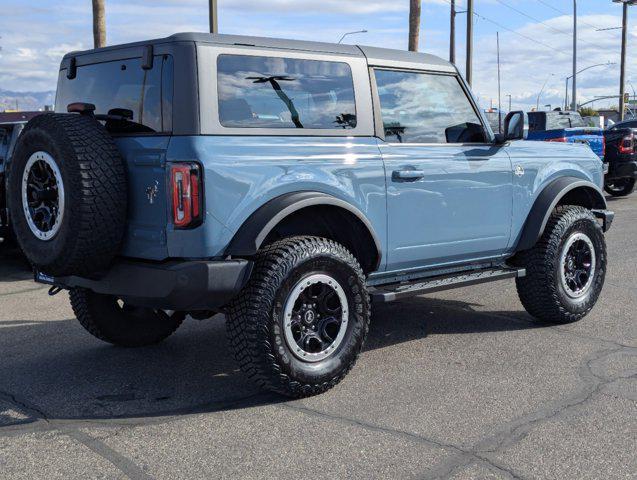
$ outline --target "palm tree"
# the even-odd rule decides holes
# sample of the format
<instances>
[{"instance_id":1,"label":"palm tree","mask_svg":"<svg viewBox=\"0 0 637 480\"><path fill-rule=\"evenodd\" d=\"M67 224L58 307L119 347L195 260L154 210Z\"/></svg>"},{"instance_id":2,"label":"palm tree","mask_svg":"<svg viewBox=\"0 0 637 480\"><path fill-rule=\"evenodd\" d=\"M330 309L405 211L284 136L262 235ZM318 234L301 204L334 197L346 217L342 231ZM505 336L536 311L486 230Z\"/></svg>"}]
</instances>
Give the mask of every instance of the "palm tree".
<instances>
[{"instance_id":1,"label":"palm tree","mask_svg":"<svg viewBox=\"0 0 637 480\"><path fill-rule=\"evenodd\" d=\"M419 39L420 26L421 12L421 0L410 0L409 30L409 51L418 51Z\"/></svg>"},{"instance_id":2,"label":"palm tree","mask_svg":"<svg viewBox=\"0 0 637 480\"><path fill-rule=\"evenodd\" d=\"M100 48L106 46L106 33L105 10L105 0L92 0L93 16L93 26L94 48Z\"/></svg>"}]
</instances>

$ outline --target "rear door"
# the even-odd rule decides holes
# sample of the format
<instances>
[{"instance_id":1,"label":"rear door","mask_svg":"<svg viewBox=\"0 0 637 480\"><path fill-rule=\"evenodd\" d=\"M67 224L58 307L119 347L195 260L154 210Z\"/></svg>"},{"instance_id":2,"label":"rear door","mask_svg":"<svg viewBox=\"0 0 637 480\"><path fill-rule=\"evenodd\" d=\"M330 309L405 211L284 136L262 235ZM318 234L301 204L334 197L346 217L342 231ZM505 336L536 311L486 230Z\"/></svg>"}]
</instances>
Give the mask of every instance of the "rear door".
<instances>
[{"instance_id":1,"label":"rear door","mask_svg":"<svg viewBox=\"0 0 637 480\"><path fill-rule=\"evenodd\" d=\"M55 111L64 112L69 103L82 102L95 104L95 114L110 114L126 117L128 120L110 120L105 122L105 126L114 139L125 161L127 169L127 178L122 180L128 182L128 207L127 232L122 250L124 256L161 260L168 256L166 225L168 208L167 197L166 153L169 145L172 126L173 58L169 55L155 55L151 67L144 68L142 58L132 58L103 62L80 64L74 78L68 78L64 69L60 74Z\"/></svg>"},{"instance_id":2,"label":"rear door","mask_svg":"<svg viewBox=\"0 0 637 480\"><path fill-rule=\"evenodd\" d=\"M400 270L444 265L497 257L507 249L510 238L512 206L512 172L510 159L503 147L495 145L457 75L383 69L376 68L374 73L382 117L385 137L379 144L386 168L388 225L388 270Z\"/></svg>"}]
</instances>

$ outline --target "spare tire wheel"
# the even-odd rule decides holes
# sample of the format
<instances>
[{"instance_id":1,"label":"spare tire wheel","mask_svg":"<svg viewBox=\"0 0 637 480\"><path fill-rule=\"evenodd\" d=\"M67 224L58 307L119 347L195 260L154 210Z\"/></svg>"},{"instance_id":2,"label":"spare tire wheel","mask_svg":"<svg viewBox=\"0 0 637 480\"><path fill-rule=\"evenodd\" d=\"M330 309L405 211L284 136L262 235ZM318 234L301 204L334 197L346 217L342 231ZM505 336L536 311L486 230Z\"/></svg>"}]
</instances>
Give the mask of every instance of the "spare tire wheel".
<instances>
[{"instance_id":1,"label":"spare tire wheel","mask_svg":"<svg viewBox=\"0 0 637 480\"><path fill-rule=\"evenodd\" d=\"M117 147L105 128L92 117L75 114L43 114L31 120L20 135L10 166L8 177L8 204L17 240L28 259L39 270L52 276L84 275L106 268L118 252L125 232L127 204L127 187L125 166Z\"/></svg>"}]
</instances>

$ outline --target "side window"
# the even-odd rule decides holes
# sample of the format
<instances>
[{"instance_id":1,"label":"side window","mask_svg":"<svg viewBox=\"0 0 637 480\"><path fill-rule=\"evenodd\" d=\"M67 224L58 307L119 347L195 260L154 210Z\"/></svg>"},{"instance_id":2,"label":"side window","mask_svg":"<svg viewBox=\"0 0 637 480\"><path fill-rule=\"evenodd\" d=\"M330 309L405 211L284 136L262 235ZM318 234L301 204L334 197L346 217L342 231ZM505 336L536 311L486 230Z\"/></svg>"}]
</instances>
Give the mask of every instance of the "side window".
<instances>
[{"instance_id":1,"label":"side window","mask_svg":"<svg viewBox=\"0 0 637 480\"><path fill-rule=\"evenodd\" d=\"M357 125L353 78L351 68L347 63L284 58L235 55L219 55L218 60L218 79L219 119L222 126L237 128L353 129Z\"/></svg>"},{"instance_id":2,"label":"side window","mask_svg":"<svg viewBox=\"0 0 637 480\"><path fill-rule=\"evenodd\" d=\"M170 132L172 128L172 57L168 55L155 56L152 69L144 70L141 66L141 59L130 59L80 66L74 79L67 79L65 70L60 72L56 102L56 111L65 112L68 104L75 102L83 102L95 104L97 114L114 114L126 117L125 121L106 121L106 128L113 133L149 133Z\"/></svg>"},{"instance_id":3,"label":"side window","mask_svg":"<svg viewBox=\"0 0 637 480\"><path fill-rule=\"evenodd\" d=\"M377 69L375 73L385 132L388 141L397 141L403 143L480 143L486 141L485 130L478 116L458 80L455 76L385 70Z\"/></svg>"},{"instance_id":4,"label":"side window","mask_svg":"<svg viewBox=\"0 0 637 480\"><path fill-rule=\"evenodd\" d=\"M547 114L547 123L546 130L559 130L569 128L571 128L571 120L568 115L552 114Z\"/></svg>"}]
</instances>

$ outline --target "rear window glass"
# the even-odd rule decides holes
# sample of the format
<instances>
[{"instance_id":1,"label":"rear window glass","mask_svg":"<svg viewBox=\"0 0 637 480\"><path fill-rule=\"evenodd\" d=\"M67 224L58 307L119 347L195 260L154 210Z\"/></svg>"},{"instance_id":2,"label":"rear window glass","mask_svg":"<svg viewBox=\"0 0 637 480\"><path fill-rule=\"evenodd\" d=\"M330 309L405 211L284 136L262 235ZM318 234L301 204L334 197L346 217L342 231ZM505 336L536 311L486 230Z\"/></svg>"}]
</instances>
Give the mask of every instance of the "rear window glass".
<instances>
[{"instance_id":1,"label":"rear window glass","mask_svg":"<svg viewBox=\"0 0 637 480\"><path fill-rule=\"evenodd\" d=\"M159 133L172 131L173 63L171 55L155 56L152 69L144 70L141 66L141 59L131 59L81 66L77 67L77 76L72 79L67 79L65 69L60 72L56 102L56 112L66 112L68 104L76 102L93 103L96 107L95 114L111 114L126 118L121 120L110 120L106 122L107 129L114 133Z\"/></svg>"},{"instance_id":2,"label":"rear window glass","mask_svg":"<svg viewBox=\"0 0 637 480\"><path fill-rule=\"evenodd\" d=\"M234 55L220 55L218 61L219 121L224 127L247 128L354 129L357 124L354 88L351 68L347 63L284 58Z\"/></svg>"}]
</instances>

